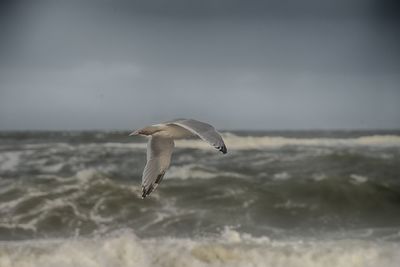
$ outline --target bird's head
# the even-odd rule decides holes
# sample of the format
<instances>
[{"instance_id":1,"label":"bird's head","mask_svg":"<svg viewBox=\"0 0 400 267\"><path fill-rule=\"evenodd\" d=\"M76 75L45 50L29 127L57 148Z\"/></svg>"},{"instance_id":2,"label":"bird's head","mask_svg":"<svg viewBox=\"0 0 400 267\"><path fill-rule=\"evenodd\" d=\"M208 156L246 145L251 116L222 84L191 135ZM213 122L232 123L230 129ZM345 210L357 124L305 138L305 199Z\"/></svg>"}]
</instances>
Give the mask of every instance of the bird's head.
<instances>
[{"instance_id":1,"label":"bird's head","mask_svg":"<svg viewBox=\"0 0 400 267\"><path fill-rule=\"evenodd\" d=\"M129 136L132 136L143 135L142 131L141 130L141 129L137 130L136 130L130 133Z\"/></svg>"},{"instance_id":2,"label":"bird's head","mask_svg":"<svg viewBox=\"0 0 400 267\"><path fill-rule=\"evenodd\" d=\"M140 135L147 136L152 135L157 132L161 130L160 129L156 127L152 126L149 126L144 128L136 130L129 134L129 136L135 136Z\"/></svg>"}]
</instances>

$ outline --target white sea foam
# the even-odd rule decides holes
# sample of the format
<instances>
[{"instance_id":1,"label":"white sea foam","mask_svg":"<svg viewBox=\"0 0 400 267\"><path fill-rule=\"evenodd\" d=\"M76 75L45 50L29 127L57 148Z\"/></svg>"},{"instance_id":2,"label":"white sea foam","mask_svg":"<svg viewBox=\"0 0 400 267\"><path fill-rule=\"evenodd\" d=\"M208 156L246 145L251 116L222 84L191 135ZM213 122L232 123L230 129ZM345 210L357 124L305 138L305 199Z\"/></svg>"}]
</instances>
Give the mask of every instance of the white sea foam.
<instances>
[{"instance_id":1,"label":"white sea foam","mask_svg":"<svg viewBox=\"0 0 400 267\"><path fill-rule=\"evenodd\" d=\"M41 167L40 170L47 173L54 173L58 172L63 168L64 164L65 163L58 163L56 164L44 166Z\"/></svg>"},{"instance_id":2,"label":"white sea foam","mask_svg":"<svg viewBox=\"0 0 400 267\"><path fill-rule=\"evenodd\" d=\"M23 153L23 151L12 151L8 152L4 152L0 153L0 171L13 171L18 165L20 161L20 158Z\"/></svg>"},{"instance_id":3,"label":"white sea foam","mask_svg":"<svg viewBox=\"0 0 400 267\"><path fill-rule=\"evenodd\" d=\"M122 148L139 149L144 149L148 146L147 145L146 143L125 143L107 142L109 143L99 144L105 147L112 148ZM98 145L97 143L96 145Z\"/></svg>"},{"instance_id":4,"label":"white sea foam","mask_svg":"<svg viewBox=\"0 0 400 267\"><path fill-rule=\"evenodd\" d=\"M197 178L203 178L205 179L212 178L216 177L217 174L214 173L207 170L195 168L198 166L194 164L186 164L188 165L178 166L171 166L168 171L166 175L166 178L186 179Z\"/></svg>"},{"instance_id":5,"label":"white sea foam","mask_svg":"<svg viewBox=\"0 0 400 267\"><path fill-rule=\"evenodd\" d=\"M113 220L113 218L109 217L104 217L99 214L99 211L104 207L103 205L105 200L104 196L97 201L93 207L90 212L90 219L95 222L98 223L105 223L112 222Z\"/></svg>"},{"instance_id":6,"label":"white sea foam","mask_svg":"<svg viewBox=\"0 0 400 267\"><path fill-rule=\"evenodd\" d=\"M291 175L289 173L285 172L280 172L282 173L277 173L273 175L273 179L276 180L281 180L279 181L287 180L291 178Z\"/></svg>"},{"instance_id":7,"label":"white sea foam","mask_svg":"<svg viewBox=\"0 0 400 267\"><path fill-rule=\"evenodd\" d=\"M368 181L368 178L367 177L355 174L351 174L350 177L352 182L356 184L360 184L364 183Z\"/></svg>"},{"instance_id":8,"label":"white sea foam","mask_svg":"<svg viewBox=\"0 0 400 267\"><path fill-rule=\"evenodd\" d=\"M193 239L165 238L139 239L130 230L122 231L102 238L80 238L56 240L39 240L4 242L0 242L0 267L47 267L54 266L65 267L76 266L85 267L150 266L169 267L192 266L196 267L215 266L251 266L298 267L302 266L313 267L321 266L330 267L371 267L375 266L390 267L398 266L400 259L400 247L399 243L353 240L325 241L276 241L266 237L256 237L227 229L218 237Z\"/></svg>"},{"instance_id":9,"label":"white sea foam","mask_svg":"<svg viewBox=\"0 0 400 267\"><path fill-rule=\"evenodd\" d=\"M99 174L97 170L95 169L90 168L88 169L84 169L77 172L75 176L81 183L85 183L92 179L97 175Z\"/></svg>"},{"instance_id":10,"label":"white sea foam","mask_svg":"<svg viewBox=\"0 0 400 267\"><path fill-rule=\"evenodd\" d=\"M322 173L323 174L319 173L315 173L317 174L313 174L312 177L313 180L319 182L317 181L321 181L327 179L328 177L327 175Z\"/></svg>"},{"instance_id":11,"label":"white sea foam","mask_svg":"<svg viewBox=\"0 0 400 267\"><path fill-rule=\"evenodd\" d=\"M196 178L208 179L223 176L238 178L243 178L247 176L238 173L232 172L227 172L219 171L210 167L205 167L201 165L195 164L187 164L180 166L171 166L166 174L166 178L171 179L183 179L181 180Z\"/></svg>"},{"instance_id":12,"label":"white sea foam","mask_svg":"<svg viewBox=\"0 0 400 267\"><path fill-rule=\"evenodd\" d=\"M73 149L74 147L73 145L63 142L59 142L55 143L47 143L29 144L25 144L24 147L26 149L32 150L48 148L53 149L53 151L56 151L62 149Z\"/></svg>"},{"instance_id":13,"label":"white sea foam","mask_svg":"<svg viewBox=\"0 0 400 267\"><path fill-rule=\"evenodd\" d=\"M308 207L308 205L304 203L297 203L290 200L285 201L287 202L282 203L278 203L274 205L275 208L282 209L286 209L291 210L295 208L299 208L303 209ZM311 206L310 208L312 208Z\"/></svg>"}]
</instances>

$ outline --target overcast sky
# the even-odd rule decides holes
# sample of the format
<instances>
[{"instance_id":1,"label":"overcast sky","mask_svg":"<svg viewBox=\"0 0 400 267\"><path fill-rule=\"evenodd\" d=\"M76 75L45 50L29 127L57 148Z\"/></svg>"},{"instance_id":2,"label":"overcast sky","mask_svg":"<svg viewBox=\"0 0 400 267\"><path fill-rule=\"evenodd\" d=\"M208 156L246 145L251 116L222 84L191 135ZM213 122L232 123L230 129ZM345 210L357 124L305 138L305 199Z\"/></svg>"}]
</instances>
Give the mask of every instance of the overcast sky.
<instances>
[{"instance_id":1,"label":"overcast sky","mask_svg":"<svg viewBox=\"0 0 400 267\"><path fill-rule=\"evenodd\" d=\"M220 129L275 129L400 128L400 39L399 6L395 0L335 0L286 0L264 1L212 0L192 1L188 0L98 1L40 1L1 1L0 9L0 130L53 129L128 129L180 117L193 118L210 122Z\"/></svg>"}]
</instances>

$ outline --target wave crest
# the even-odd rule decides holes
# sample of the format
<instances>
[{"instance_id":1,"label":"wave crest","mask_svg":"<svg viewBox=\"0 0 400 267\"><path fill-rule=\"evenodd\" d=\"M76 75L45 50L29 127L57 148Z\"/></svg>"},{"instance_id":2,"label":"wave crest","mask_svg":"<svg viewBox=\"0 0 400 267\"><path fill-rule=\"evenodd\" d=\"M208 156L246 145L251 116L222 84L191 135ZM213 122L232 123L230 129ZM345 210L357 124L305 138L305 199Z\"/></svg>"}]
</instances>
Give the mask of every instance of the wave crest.
<instances>
[{"instance_id":1,"label":"wave crest","mask_svg":"<svg viewBox=\"0 0 400 267\"><path fill-rule=\"evenodd\" d=\"M392 135L377 135L354 138L292 138L275 136L262 136L258 137L250 136L242 137L244 136L238 136L230 133L223 135L226 144L229 149L242 150L252 149L275 148L286 146L327 146L331 147L336 146L380 146L384 147L395 146L400 146L400 136ZM180 140L176 142L177 147L184 148L208 148L209 145L200 140Z\"/></svg>"},{"instance_id":2,"label":"wave crest","mask_svg":"<svg viewBox=\"0 0 400 267\"><path fill-rule=\"evenodd\" d=\"M130 230L118 231L106 237L51 240L35 240L20 242L0 242L0 262L2 267L21 266L62 266L66 267L73 266L142 266L223 266L283 266L287 267L306 266L324 266L329 267L338 266L343 267L372 266L395 267L400 260L399 244L394 243L353 240L329 241L281 241L271 240L266 237L256 237L231 230L226 230L219 236L212 238L184 239L180 238L164 238L140 239Z\"/></svg>"}]
</instances>

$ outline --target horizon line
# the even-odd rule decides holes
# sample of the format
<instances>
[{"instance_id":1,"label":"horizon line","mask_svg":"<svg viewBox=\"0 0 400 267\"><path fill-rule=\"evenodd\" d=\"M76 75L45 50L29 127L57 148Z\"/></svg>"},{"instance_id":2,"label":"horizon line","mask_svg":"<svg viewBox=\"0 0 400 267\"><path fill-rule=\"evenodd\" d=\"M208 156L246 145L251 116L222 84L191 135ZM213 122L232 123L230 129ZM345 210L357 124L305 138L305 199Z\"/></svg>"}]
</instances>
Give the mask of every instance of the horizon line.
<instances>
[{"instance_id":1,"label":"horizon line","mask_svg":"<svg viewBox=\"0 0 400 267\"><path fill-rule=\"evenodd\" d=\"M398 128L282 128L260 129L242 129L239 128L235 129L216 129L220 132L231 132L229 131L238 132L244 131L251 132L271 132L286 131L290 132L299 131L299 132L304 131L304 132L309 131L400 131L400 127ZM0 132L129 132L134 129L103 129L95 128L91 129L87 128L85 129L0 129Z\"/></svg>"}]
</instances>

